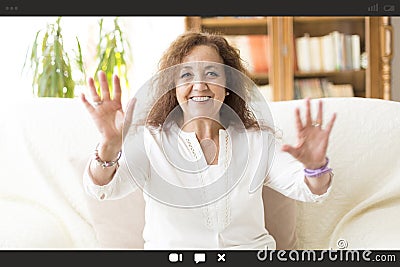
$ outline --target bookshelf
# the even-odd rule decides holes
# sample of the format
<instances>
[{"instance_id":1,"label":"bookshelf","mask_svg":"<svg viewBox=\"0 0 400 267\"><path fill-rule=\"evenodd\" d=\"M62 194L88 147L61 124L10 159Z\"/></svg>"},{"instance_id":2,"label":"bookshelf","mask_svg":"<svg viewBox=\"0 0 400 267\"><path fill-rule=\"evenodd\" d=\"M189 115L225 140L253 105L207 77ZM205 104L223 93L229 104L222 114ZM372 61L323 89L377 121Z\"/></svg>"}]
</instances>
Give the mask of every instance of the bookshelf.
<instances>
[{"instance_id":1,"label":"bookshelf","mask_svg":"<svg viewBox=\"0 0 400 267\"><path fill-rule=\"evenodd\" d=\"M355 96L373 98L390 99L391 64L393 45L393 36L389 17L373 16L367 17L355 16L357 17L347 16L340 17L328 16L322 17L314 16L310 17L294 16L282 17L275 16L271 17L186 17L186 29L221 33L227 36L241 36L263 34L269 36L268 43L271 50L270 55L268 72L251 74L251 78L260 86L268 84L271 88L271 100L275 101L295 99L295 81L305 79L320 79L338 85L351 85ZM333 32L339 33L345 36L357 35L359 40L359 59L353 62L360 63L361 59L368 64L354 67L341 67L333 69L313 69L305 71L298 67L306 61L301 58L301 63L298 62L298 48L295 40L304 36L321 38L331 34Z\"/></svg>"}]
</instances>

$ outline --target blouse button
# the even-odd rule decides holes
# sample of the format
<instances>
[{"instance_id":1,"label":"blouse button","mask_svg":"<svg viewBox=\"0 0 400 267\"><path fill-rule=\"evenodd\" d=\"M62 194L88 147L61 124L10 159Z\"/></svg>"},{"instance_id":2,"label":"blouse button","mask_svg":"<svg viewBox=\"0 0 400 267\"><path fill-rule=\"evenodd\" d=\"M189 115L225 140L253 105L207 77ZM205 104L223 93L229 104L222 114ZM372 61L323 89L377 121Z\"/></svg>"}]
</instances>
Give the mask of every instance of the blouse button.
<instances>
[{"instance_id":1,"label":"blouse button","mask_svg":"<svg viewBox=\"0 0 400 267\"><path fill-rule=\"evenodd\" d=\"M102 193L100 197L100 198L102 201L105 197L105 193Z\"/></svg>"}]
</instances>

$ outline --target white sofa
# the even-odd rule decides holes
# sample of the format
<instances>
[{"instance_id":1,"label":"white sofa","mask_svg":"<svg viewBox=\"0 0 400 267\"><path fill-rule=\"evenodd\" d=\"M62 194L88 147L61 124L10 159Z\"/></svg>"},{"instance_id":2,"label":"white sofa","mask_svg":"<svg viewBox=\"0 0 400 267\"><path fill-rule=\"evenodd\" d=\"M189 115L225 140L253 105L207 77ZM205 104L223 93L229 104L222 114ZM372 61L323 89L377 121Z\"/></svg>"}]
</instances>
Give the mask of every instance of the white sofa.
<instances>
[{"instance_id":1,"label":"white sofa","mask_svg":"<svg viewBox=\"0 0 400 267\"><path fill-rule=\"evenodd\" d=\"M144 204L140 191L120 200L99 202L86 196L82 187L82 174L88 159L92 154L98 139L98 135L92 122L78 99L39 98L30 100L8 102L4 99L1 106L0 129L0 161L2 169L0 179L0 249L46 249L50 248L95 249L110 248L141 249L143 245L141 234L144 220L143 215ZM400 102L360 98L326 98L324 108L326 120L333 112L337 112L337 119L330 138L329 156L335 173L332 194L322 203L300 203L286 198L273 191L266 195L266 217L268 228L277 239L279 249L336 249L345 247L349 249L400 249ZM304 108L302 100L270 103L276 125L282 129L284 142L295 143L294 107Z\"/></svg>"}]
</instances>

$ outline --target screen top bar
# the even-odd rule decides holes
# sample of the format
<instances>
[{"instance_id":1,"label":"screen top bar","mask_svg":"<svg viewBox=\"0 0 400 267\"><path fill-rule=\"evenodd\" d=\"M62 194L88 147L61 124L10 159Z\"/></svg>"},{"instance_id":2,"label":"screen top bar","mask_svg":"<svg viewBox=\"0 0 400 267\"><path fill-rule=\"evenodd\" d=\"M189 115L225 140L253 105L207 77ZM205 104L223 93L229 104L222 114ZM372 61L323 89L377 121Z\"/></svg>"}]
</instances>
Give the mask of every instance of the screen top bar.
<instances>
[{"instance_id":1,"label":"screen top bar","mask_svg":"<svg viewBox=\"0 0 400 267\"><path fill-rule=\"evenodd\" d=\"M66 0L62 1L46 0L3 0L0 4L0 15L3 16L286 16L400 16L400 1L396 0L377 0L349 1L340 0L332 1L310 0L277 0L273 1L263 0L200 0L196 1L172 0L165 0L157 1L153 0L139 1L130 1L122 0L86 2L79 0Z\"/></svg>"}]
</instances>

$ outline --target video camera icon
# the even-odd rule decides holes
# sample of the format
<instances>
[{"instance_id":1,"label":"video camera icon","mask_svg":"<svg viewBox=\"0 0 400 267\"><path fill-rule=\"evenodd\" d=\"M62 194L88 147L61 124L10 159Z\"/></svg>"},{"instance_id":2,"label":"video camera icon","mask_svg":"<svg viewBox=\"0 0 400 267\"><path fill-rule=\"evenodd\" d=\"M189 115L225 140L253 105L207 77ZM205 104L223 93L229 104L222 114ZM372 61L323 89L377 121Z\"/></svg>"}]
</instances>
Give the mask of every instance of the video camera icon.
<instances>
[{"instance_id":1,"label":"video camera icon","mask_svg":"<svg viewBox=\"0 0 400 267\"><path fill-rule=\"evenodd\" d=\"M182 262L183 260L183 254L181 253L170 253L168 257L169 261L173 263L176 262Z\"/></svg>"}]
</instances>

